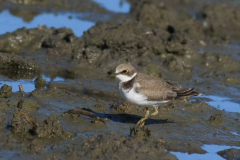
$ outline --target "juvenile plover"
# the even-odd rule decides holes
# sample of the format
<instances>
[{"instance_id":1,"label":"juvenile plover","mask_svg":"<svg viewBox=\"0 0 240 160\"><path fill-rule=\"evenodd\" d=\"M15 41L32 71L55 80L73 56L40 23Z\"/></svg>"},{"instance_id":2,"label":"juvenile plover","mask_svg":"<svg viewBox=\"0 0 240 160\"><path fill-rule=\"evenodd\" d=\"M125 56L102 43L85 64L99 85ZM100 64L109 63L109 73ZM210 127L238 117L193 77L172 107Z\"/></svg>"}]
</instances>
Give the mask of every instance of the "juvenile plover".
<instances>
[{"instance_id":1,"label":"juvenile plover","mask_svg":"<svg viewBox=\"0 0 240 160\"><path fill-rule=\"evenodd\" d=\"M193 88L180 89L172 86L169 82L167 82L160 78L150 76L145 74L137 73L137 72L133 66L129 64L120 64L116 69L115 73L116 77L120 80L119 83L119 89L122 96L128 101L133 104L140 106L153 106L155 110L152 114L149 115L149 110L146 111L146 113L145 117L144 117L138 121L137 126L141 127L144 126L145 122L150 116L154 116L158 114L158 109L157 107L161 104L166 103L173 99L178 97L197 96L202 95L197 92L195 92Z\"/></svg>"}]
</instances>

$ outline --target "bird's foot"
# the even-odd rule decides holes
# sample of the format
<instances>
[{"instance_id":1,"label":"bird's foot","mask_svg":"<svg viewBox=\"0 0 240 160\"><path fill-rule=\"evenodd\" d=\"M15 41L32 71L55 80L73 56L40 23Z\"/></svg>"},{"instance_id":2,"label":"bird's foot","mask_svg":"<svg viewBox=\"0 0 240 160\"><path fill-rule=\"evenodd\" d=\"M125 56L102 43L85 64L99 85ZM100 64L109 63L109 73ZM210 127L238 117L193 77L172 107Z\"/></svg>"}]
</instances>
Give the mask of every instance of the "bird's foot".
<instances>
[{"instance_id":1,"label":"bird's foot","mask_svg":"<svg viewBox=\"0 0 240 160\"><path fill-rule=\"evenodd\" d=\"M146 109L146 113L145 117L139 120L136 126L136 129L138 127L142 128L144 126L145 122L148 118L149 116L149 111L147 107Z\"/></svg>"},{"instance_id":2,"label":"bird's foot","mask_svg":"<svg viewBox=\"0 0 240 160\"><path fill-rule=\"evenodd\" d=\"M155 111L149 116L154 116L158 114L158 108L154 106Z\"/></svg>"},{"instance_id":3,"label":"bird's foot","mask_svg":"<svg viewBox=\"0 0 240 160\"><path fill-rule=\"evenodd\" d=\"M143 127L147 118L143 117L145 118L143 118L140 120L138 122L136 126L136 128L140 127L141 129Z\"/></svg>"}]
</instances>

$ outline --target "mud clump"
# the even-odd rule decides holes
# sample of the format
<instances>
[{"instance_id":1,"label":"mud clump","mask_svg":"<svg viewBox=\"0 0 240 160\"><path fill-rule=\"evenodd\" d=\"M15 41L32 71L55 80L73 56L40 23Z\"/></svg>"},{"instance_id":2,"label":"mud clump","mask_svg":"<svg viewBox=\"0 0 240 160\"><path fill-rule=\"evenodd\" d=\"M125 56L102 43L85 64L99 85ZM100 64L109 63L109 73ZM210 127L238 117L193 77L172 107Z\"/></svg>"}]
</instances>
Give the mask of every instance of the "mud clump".
<instances>
[{"instance_id":1,"label":"mud clump","mask_svg":"<svg viewBox=\"0 0 240 160\"><path fill-rule=\"evenodd\" d=\"M7 98L11 97L12 93L12 87L7 85L8 84L5 84L1 87L0 92L0 97L3 98Z\"/></svg>"},{"instance_id":2,"label":"mud clump","mask_svg":"<svg viewBox=\"0 0 240 160\"><path fill-rule=\"evenodd\" d=\"M125 113L133 109L134 107L135 106L131 104L126 101L122 102L122 103L118 105L114 104L112 104L110 108L113 109L114 109L121 112Z\"/></svg>"},{"instance_id":3,"label":"mud clump","mask_svg":"<svg viewBox=\"0 0 240 160\"><path fill-rule=\"evenodd\" d=\"M239 160L240 158L240 149L230 148L232 149L229 149L217 152L218 154L219 155L224 158L228 160Z\"/></svg>"},{"instance_id":4,"label":"mud clump","mask_svg":"<svg viewBox=\"0 0 240 160\"><path fill-rule=\"evenodd\" d=\"M213 124L221 124L223 122L224 114L223 113L219 111L220 112L217 112L208 119L207 122Z\"/></svg>"},{"instance_id":5,"label":"mud clump","mask_svg":"<svg viewBox=\"0 0 240 160\"><path fill-rule=\"evenodd\" d=\"M19 53L23 52L27 55L36 55L40 54L35 52L38 50L45 49L44 54L47 55L43 58L46 60L52 60L56 61L56 56L58 60L65 61L71 59L72 54L79 51L83 45L80 38L76 37L73 33L71 29L61 28L57 29L53 28L48 28L45 26L41 26L40 28L36 28L30 29L22 28L17 30L12 33L8 33L0 36L0 47L2 52L19 54ZM35 70L40 66L35 62L37 61L30 60L20 56L1 55L0 59L3 63L0 66L1 68L5 67L20 68L25 68ZM77 44L76 47L73 47L73 44ZM11 58L11 61L7 60Z\"/></svg>"},{"instance_id":6,"label":"mud clump","mask_svg":"<svg viewBox=\"0 0 240 160\"><path fill-rule=\"evenodd\" d=\"M150 137L151 133L151 131L146 127L144 126L140 128L138 127L134 127L130 128L130 137L138 138L136 137L140 138L139 137L143 139L145 139L149 137Z\"/></svg>"},{"instance_id":7,"label":"mud clump","mask_svg":"<svg viewBox=\"0 0 240 160\"><path fill-rule=\"evenodd\" d=\"M37 135L37 137L43 137L48 138L57 137L68 138L72 136L73 134L67 131L65 131L63 130L60 122L59 119L58 115L54 114L51 115L51 116L42 122L36 122L34 126L31 130L31 131L33 135Z\"/></svg>"},{"instance_id":8,"label":"mud clump","mask_svg":"<svg viewBox=\"0 0 240 160\"><path fill-rule=\"evenodd\" d=\"M18 103L17 108L22 110L29 111L38 111L40 108L39 104L35 101L26 99L22 100L21 99Z\"/></svg>"},{"instance_id":9,"label":"mud clump","mask_svg":"<svg viewBox=\"0 0 240 160\"><path fill-rule=\"evenodd\" d=\"M41 74L40 76L38 76L35 80L35 88L38 89L43 89L44 88L46 84L46 80L44 79L43 78Z\"/></svg>"},{"instance_id":10,"label":"mud clump","mask_svg":"<svg viewBox=\"0 0 240 160\"><path fill-rule=\"evenodd\" d=\"M18 134L29 133L30 131L34 126L34 121L33 117L30 117L28 113L24 112L23 112L19 110L20 111L15 111L13 115L13 118L11 122L11 128L12 132Z\"/></svg>"},{"instance_id":11,"label":"mud clump","mask_svg":"<svg viewBox=\"0 0 240 160\"><path fill-rule=\"evenodd\" d=\"M86 142L84 143L82 148L80 148L77 150L68 151L68 158L71 159L103 159L107 160L116 159L141 159L139 160L148 159L159 159L160 156L162 160L163 159L176 160L177 158L173 155L172 155L168 152L166 152L164 146L160 145L153 141L145 141L133 138L129 138L125 136L123 136L107 134L108 135L100 135L96 137L91 138Z\"/></svg>"},{"instance_id":12,"label":"mud clump","mask_svg":"<svg viewBox=\"0 0 240 160\"><path fill-rule=\"evenodd\" d=\"M71 137L73 134L67 131L65 131L63 130L58 116L54 114L50 116L50 117L43 121L37 122L39 121L34 120L32 116L31 118L28 113L21 111L15 111L14 114L13 118L11 122L12 132L16 134L19 134L28 133L34 136L48 138L52 138L56 137L67 138Z\"/></svg>"},{"instance_id":13,"label":"mud clump","mask_svg":"<svg viewBox=\"0 0 240 160\"><path fill-rule=\"evenodd\" d=\"M116 63L122 62L128 62L133 61L137 58L144 56L142 55L154 54L158 55L166 53L164 43L170 35L165 31L159 30L155 32L151 29L147 27L143 26L141 22L130 20L125 20L123 23L113 26L105 22L103 23L99 23L91 28L86 32L82 38L85 42L85 45L83 54L86 60L93 64L94 66L102 68L106 66L106 62L108 63L108 67L115 67ZM77 63L83 62L84 59L79 59ZM111 58L111 64L109 62ZM177 52L178 49L174 50ZM186 45L188 43L186 40Z\"/></svg>"},{"instance_id":14,"label":"mud clump","mask_svg":"<svg viewBox=\"0 0 240 160\"><path fill-rule=\"evenodd\" d=\"M17 70L32 71L36 72L41 70L41 66L39 65L37 61L32 59L23 57L21 56L15 55L1 54L0 57L0 68L3 69L12 69ZM10 52L11 54L11 51Z\"/></svg>"}]
</instances>

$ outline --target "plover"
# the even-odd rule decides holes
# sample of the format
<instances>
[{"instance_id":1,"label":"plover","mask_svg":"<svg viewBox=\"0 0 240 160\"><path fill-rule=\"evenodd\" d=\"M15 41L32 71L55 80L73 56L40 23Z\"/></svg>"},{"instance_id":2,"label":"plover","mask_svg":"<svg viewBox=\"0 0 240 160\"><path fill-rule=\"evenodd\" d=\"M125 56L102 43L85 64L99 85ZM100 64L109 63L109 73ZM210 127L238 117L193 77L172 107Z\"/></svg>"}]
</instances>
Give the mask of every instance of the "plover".
<instances>
[{"instance_id":1,"label":"plover","mask_svg":"<svg viewBox=\"0 0 240 160\"><path fill-rule=\"evenodd\" d=\"M149 115L149 110L146 111L146 113L145 117L144 117L138 121L137 126L142 127L145 123L145 122L150 116L154 116L158 114L158 109L157 107L161 104L166 103L173 99L178 97L197 96L201 95L192 88L181 89L174 87L168 82L160 78L150 76L145 74L137 73L137 72L133 66L129 64L121 64L116 68L115 75L120 81L119 82L119 89L121 94L125 99L126 100L131 103L140 106L153 106L155 110L152 114Z\"/></svg>"}]
</instances>

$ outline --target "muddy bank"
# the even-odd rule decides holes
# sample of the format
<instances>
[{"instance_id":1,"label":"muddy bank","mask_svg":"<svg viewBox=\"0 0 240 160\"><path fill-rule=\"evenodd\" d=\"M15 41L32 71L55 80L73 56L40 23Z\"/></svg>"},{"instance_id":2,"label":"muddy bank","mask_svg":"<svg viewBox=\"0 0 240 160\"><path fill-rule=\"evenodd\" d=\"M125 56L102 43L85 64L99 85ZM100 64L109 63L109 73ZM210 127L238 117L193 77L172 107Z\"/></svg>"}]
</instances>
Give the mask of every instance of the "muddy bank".
<instances>
[{"instance_id":1,"label":"muddy bank","mask_svg":"<svg viewBox=\"0 0 240 160\"><path fill-rule=\"evenodd\" d=\"M145 128L141 130L136 130L135 125L145 114L143 107L135 106L123 101L118 91L117 81L114 77L115 67L121 63L132 63L138 71L157 77L162 77L180 87L193 87L205 95L215 95L237 99L239 95L240 60L237 54L233 55L229 50L222 54L222 48L216 45L229 47L228 43L238 46L234 53L238 50L239 44L235 43L238 39L238 6L215 4L205 2L199 6L195 5L196 12L190 7L194 2L185 1L181 3L175 1L169 2L152 0L132 2L131 15L121 23L111 20L107 22L99 22L87 31L80 38L75 36L70 28L49 28L43 25L33 29L22 28L0 36L0 74L5 77L16 80L21 79L31 79L38 77L34 82L37 89L28 93L22 92L12 92L11 86L4 85L0 90L1 132L0 145L5 150L11 150L17 154L12 157L31 158L33 155L40 159L44 158L53 159L144 159L148 158L177 159L170 151L204 154L208 152L200 147L205 144L240 146L240 137L231 132L239 133L239 113L233 113L217 109L207 103L210 99L203 97L195 97L191 99L179 99L159 107L159 114L147 120ZM35 7L47 3L51 8L52 2L43 1L32 4L23 3L20 7ZM236 150L218 152L220 156L236 157ZM71 3L79 3L81 2L59 2L59 8L63 5L69 9L75 10ZM62 77L66 80L58 82L52 81L56 77ZM50 75L51 81L45 81L42 74ZM218 10L229 10L223 16ZM150 113L155 109L149 107ZM3 150L0 155L6 155Z\"/></svg>"},{"instance_id":2,"label":"muddy bank","mask_svg":"<svg viewBox=\"0 0 240 160\"><path fill-rule=\"evenodd\" d=\"M3 144L4 149L12 148L13 150L17 149L23 151L20 156L25 157L30 156L33 152L38 152L37 157L50 156L50 152L45 153L42 148L47 148L54 155L61 159L70 158L76 159L83 158L81 159L98 158L111 159L114 157L121 158L127 156L133 159L145 159L145 156L156 158L156 156L166 157L166 159L175 159L177 158L165 151L178 151L190 153L207 153L200 146L204 144L235 145L239 146L239 137L229 132L239 127L237 120L240 118L238 114L228 113L214 109L197 97L195 102L190 102L183 100L175 101L169 104L164 105L159 108L159 115L146 121L146 126L150 133L147 137L139 134L130 137L130 130L135 124L144 114L143 108L124 103L115 107L111 106L115 101L107 96L97 97L93 95L96 93L85 93L80 84L76 93L68 87L61 89L53 88L51 89L37 90L27 94L25 101L17 101L16 96L12 97L12 101L19 102L16 106L4 110L6 112L13 110L13 117L6 118L10 121L10 133ZM76 104L80 108L84 107L86 111L92 114L87 114L80 112L71 116L71 114L61 116L70 109L75 109ZM94 121L90 115L95 115L105 120L104 124ZM79 83L78 81L71 82L72 85ZM24 140L24 137L28 137L28 140ZM68 138L73 136L72 141ZM56 113L49 116L45 114L49 114ZM128 154L121 153L128 151ZM154 108L150 108L151 113ZM51 136L52 140L48 140ZM117 93L117 86L115 90Z\"/></svg>"}]
</instances>

